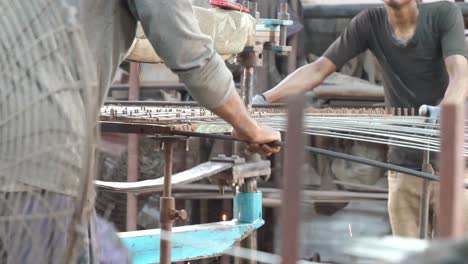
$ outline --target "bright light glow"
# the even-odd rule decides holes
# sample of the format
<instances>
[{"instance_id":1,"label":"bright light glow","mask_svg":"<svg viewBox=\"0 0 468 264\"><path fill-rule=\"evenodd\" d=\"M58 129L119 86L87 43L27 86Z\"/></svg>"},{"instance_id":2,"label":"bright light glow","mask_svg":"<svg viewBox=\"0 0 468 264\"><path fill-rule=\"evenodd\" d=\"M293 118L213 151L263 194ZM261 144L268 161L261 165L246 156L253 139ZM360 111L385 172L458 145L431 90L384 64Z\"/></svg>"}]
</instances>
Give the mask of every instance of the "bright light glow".
<instances>
[{"instance_id":1,"label":"bright light glow","mask_svg":"<svg viewBox=\"0 0 468 264\"><path fill-rule=\"evenodd\" d=\"M222 214L222 221L226 221L227 219L227 215L226 214Z\"/></svg>"}]
</instances>

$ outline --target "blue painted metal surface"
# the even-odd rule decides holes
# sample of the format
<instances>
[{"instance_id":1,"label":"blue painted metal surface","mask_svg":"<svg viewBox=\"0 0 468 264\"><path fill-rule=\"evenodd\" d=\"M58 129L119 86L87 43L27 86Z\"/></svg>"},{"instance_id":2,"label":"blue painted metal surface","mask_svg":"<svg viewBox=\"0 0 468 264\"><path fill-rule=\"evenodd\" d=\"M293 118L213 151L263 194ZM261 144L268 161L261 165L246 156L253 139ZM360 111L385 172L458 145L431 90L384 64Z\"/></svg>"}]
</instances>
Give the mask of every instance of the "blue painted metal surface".
<instances>
[{"instance_id":1,"label":"blue painted metal surface","mask_svg":"<svg viewBox=\"0 0 468 264\"><path fill-rule=\"evenodd\" d=\"M258 192L256 193L239 193L234 199L234 217L239 216L239 219L234 219L230 221L179 227L173 228L171 239L172 241L172 262L219 256L225 251L233 246L249 235L264 224L262 217L262 194ZM154 229L131 232L124 232L119 234L123 242L129 250L132 256L133 263L138 264L159 263L159 256L161 229Z\"/></svg>"},{"instance_id":2,"label":"blue painted metal surface","mask_svg":"<svg viewBox=\"0 0 468 264\"><path fill-rule=\"evenodd\" d=\"M253 192L251 193L238 193L234 198L234 203L233 216L241 223L250 223L254 222L259 219L262 219L262 192Z\"/></svg>"},{"instance_id":3,"label":"blue painted metal surface","mask_svg":"<svg viewBox=\"0 0 468 264\"><path fill-rule=\"evenodd\" d=\"M291 20L272 19L270 19L266 18L264 19L260 19L259 23L265 24L268 25L273 25L277 26L282 25L288 26L293 24L293 21Z\"/></svg>"},{"instance_id":4,"label":"blue painted metal surface","mask_svg":"<svg viewBox=\"0 0 468 264\"><path fill-rule=\"evenodd\" d=\"M261 31L266 32L278 32L280 31L280 27L278 26L274 26L266 24L257 24L256 27L256 31L259 32Z\"/></svg>"}]
</instances>

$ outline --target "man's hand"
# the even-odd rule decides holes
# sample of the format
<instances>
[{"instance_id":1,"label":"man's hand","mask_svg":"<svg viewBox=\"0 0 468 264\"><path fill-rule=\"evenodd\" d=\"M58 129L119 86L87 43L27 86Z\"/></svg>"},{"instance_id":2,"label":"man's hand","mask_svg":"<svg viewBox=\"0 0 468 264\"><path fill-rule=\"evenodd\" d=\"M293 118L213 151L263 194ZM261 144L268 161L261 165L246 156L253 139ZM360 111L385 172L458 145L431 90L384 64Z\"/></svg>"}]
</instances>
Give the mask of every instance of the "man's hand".
<instances>
[{"instance_id":1,"label":"man's hand","mask_svg":"<svg viewBox=\"0 0 468 264\"><path fill-rule=\"evenodd\" d=\"M279 151L279 147L272 147L267 145L267 143L271 143L275 141L281 141L281 134L269 127L261 126L253 119L250 116L237 93L233 93L224 104L212 110L215 113L233 126L233 130L232 134L234 138L244 141L248 144L248 150L252 152L256 152L264 156L268 156Z\"/></svg>"},{"instance_id":2,"label":"man's hand","mask_svg":"<svg viewBox=\"0 0 468 264\"><path fill-rule=\"evenodd\" d=\"M424 116L428 117L427 122L431 124L435 124L439 122L440 116L440 108L439 106L435 106L423 105L419 108L419 112L420 116Z\"/></svg>"},{"instance_id":3,"label":"man's hand","mask_svg":"<svg viewBox=\"0 0 468 264\"><path fill-rule=\"evenodd\" d=\"M274 147L267 144L277 141L281 141L281 137L280 133L267 126L258 126L257 124L257 128L250 131L243 131L234 129L232 132L232 136L237 139L247 142L247 151L254 153L258 153L263 156L269 156L280 151L280 147Z\"/></svg>"}]
</instances>

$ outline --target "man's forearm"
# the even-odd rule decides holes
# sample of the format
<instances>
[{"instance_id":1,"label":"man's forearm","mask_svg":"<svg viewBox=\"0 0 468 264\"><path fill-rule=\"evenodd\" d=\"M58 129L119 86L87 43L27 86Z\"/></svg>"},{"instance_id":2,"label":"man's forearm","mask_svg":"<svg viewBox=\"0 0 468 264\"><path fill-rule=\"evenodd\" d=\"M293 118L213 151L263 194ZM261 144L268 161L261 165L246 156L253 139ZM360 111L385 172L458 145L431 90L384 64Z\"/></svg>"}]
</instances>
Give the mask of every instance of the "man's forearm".
<instances>
[{"instance_id":1,"label":"man's forearm","mask_svg":"<svg viewBox=\"0 0 468 264\"><path fill-rule=\"evenodd\" d=\"M464 56L460 55L453 55L446 58L445 61L450 80L445 94L441 104L448 102L455 103L461 103L465 101L467 95L468 85L468 65L467 60Z\"/></svg>"},{"instance_id":2,"label":"man's forearm","mask_svg":"<svg viewBox=\"0 0 468 264\"><path fill-rule=\"evenodd\" d=\"M336 70L336 66L327 58L322 57L313 63L303 66L295 71L274 88L264 93L265 98L268 103L284 102L289 96L304 93L311 90L320 85L323 80Z\"/></svg>"},{"instance_id":3,"label":"man's forearm","mask_svg":"<svg viewBox=\"0 0 468 264\"><path fill-rule=\"evenodd\" d=\"M259 126L256 121L251 118L240 98L237 93L233 93L227 100L224 104L220 106L213 109L212 111L224 120L233 126L234 129L238 131L244 135L252 135L256 134L255 131L259 129ZM249 141L256 141L252 137L246 140Z\"/></svg>"},{"instance_id":4,"label":"man's forearm","mask_svg":"<svg viewBox=\"0 0 468 264\"><path fill-rule=\"evenodd\" d=\"M463 103L465 100L467 96L468 88L468 78L466 77L462 77L454 80L451 80L447 88L446 92L442 101L441 104L448 102L455 103Z\"/></svg>"}]
</instances>

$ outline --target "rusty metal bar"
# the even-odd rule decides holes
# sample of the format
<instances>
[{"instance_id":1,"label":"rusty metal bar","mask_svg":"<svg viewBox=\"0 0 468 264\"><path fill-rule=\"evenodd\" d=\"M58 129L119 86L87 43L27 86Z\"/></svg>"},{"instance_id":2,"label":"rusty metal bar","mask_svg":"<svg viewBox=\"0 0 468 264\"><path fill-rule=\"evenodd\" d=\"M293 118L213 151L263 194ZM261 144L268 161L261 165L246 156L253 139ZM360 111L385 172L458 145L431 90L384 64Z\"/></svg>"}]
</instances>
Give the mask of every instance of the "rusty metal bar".
<instances>
[{"instance_id":1,"label":"rusty metal bar","mask_svg":"<svg viewBox=\"0 0 468 264\"><path fill-rule=\"evenodd\" d=\"M441 116L441 145L440 166L440 203L438 217L438 229L437 234L439 238L449 239L461 238L463 234L464 220L464 206L463 202L464 194L464 160L463 155L464 133L464 104L453 102L448 102L442 105Z\"/></svg>"},{"instance_id":2,"label":"rusty metal bar","mask_svg":"<svg viewBox=\"0 0 468 264\"><path fill-rule=\"evenodd\" d=\"M248 109L250 111L252 107L251 104L251 100L253 95L254 83L254 67L246 66L243 67L242 76L241 87L242 95L242 99L244 103Z\"/></svg>"},{"instance_id":3,"label":"rusty metal bar","mask_svg":"<svg viewBox=\"0 0 468 264\"><path fill-rule=\"evenodd\" d=\"M288 6L287 2L283 2L281 3L280 4L280 9L277 15L279 20L280 19L286 20L290 19L290 17L288 11ZM285 26L280 26L280 36L279 45L282 46L286 46L287 38L287 27Z\"/></svg>"},{"instance_id":4,"label":"rusty metal bar","mask_svg":"<svg viewBox=\"0 0 468 264\"><path fill-rule=\"evenodd\" d=\"M166 140L164 143L164 156L165 160L164 175L164 184L163 195L160 199L160 205L161 219L160 217L161 232L165 234L164 236L161 236L160 243L160 263L165 264L171 264L171 240L170 240L172 228L173 219L170 214L175 210L175 200L172 196L171 198L172 192L171 184L172 170L173 142L170 140Z\"/></svg>"},{"instance_id":5,"label":"rusty metal bar","mask_svg":"<svg viewBox=\"0 0 468 264\"><path fill-rule=\"evenodd\" d=\"M304 162L304 153L303 148L305 144L304 136L302 132L303 126L303 112L305 104L305 99L303 95L299 95L291 98L288 104L288 131L286 134L286 140L285 157L283 175L283 190L281 198L283 202L280 213L280 219L281 241L280 251L282 258L282 263L296 263L298 255L298 230L299 226L301 179L302 175L302 169Z\"/></svg>"},{"instance_id":6,"label":"rusty metal bar","mask_svg":"<svg viewBox=\"0 0 468 264\"><path fill-rule=\"evenodd\" d=\"M172 166L173 146L173 142L169 141L165 141L164 144L164 157L165 161L164 174L164 185L163 196L168 197L172 195L171 181L172 173Z\"/></svg>"},{"instance_id":7,"label":"rusty metal bar","mask_svg":"<svg viewBox=\"0 0 468 264\"><path fill-rule=\"evenodd\" d=\"M134 182L138 181L139 175L139 134L128 134L128 157L127 180L129 182ZM137 197L133 194L127 194L127 205L126 228L127 231L133 231L137 229ZM130 100L139 100L140 84L139 75L140 69L140 65L137 63L130 63L129 96Z\"/></svg>"},{"instance_id":8,"label":"rusty metal bar","mask_svg":"<svg viewBox=\"0 0 468 264\"><path fill-rule=\"evenodd\" d=\"M299 32L292 36L290 40L290 44L292 48L290 55L288 57L288 74L290 74L296 70L297 68L297 57L298 53L299 37L300 32ZM299 17L299 5L298 0L295 0L291 1L291 6L290 11L294 13Z\"/></svg>"},{"instance_id":9,"label":"rusty metal bar","mask_svg":"<svg viewBox=\"0 0 468 264\"><path fill-rule=\"evenodd\" d=\"M251 249L250 253L250 257L249 260L240 261L243 263L254 264L258 263L257 262L256 249L258 248L257 239L257 233L255 230L251 235L246 238L242 243L243 247L250 249ZM257 192L257 179L255 178L247 178L246 180L245 178L245 182L241 187L241 192ZM249 154L251 155L246 155L246 160L250 162L259 162L262 160L260 155L258 154Z\"/></svg>"},{"instance_id":10,"label":"rusty metal bar","mask_svg":"<svg viewBox=\"0 0 468 264\"><path fill-rule=\"evenodd\" d=\"M428 235L429 210L429 192L430 180L423 180L421 190L420 206L419 219L419 237L422 239L426 239ZM423 155L423 160L422 171L424 172L433 174L434 172L430 163L430 151L426 150Z\"/></svg>"}]
</instances>

